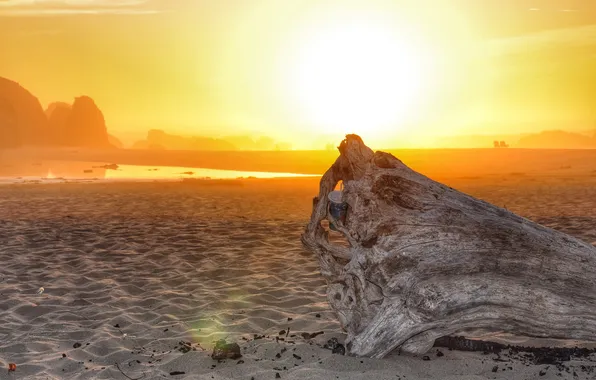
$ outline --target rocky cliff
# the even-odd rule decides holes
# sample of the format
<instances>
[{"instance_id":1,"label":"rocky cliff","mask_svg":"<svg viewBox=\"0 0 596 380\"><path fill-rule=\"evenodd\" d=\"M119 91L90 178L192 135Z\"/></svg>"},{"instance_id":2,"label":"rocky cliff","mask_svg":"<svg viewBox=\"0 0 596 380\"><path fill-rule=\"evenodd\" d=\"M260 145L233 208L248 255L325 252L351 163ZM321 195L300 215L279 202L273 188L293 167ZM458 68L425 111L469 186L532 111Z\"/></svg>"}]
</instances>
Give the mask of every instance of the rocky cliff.
<instances>
[{"instance_id":1,"label":"rocky cliff","mask_svg":"<svg viewBox=\"0 0 596 380\"><path fill-rule=\"evenodd\" d=\"M23 146L43 144L47 127L47 120L39 100L28 91L16 82L0 77L0 148L13 148Z\"/></svg>"}]
</instances>

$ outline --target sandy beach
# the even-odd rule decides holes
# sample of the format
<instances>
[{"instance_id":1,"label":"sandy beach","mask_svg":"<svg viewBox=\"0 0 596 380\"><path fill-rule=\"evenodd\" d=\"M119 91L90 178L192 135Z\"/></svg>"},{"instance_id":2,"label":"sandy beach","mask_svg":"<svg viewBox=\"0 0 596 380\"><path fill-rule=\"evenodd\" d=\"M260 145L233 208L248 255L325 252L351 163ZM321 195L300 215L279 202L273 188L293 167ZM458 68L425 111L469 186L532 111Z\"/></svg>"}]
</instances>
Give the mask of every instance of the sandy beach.
<instances>
[{"instance_id":1,"label":"sandy beach","mask_svg":"<svg viewBox=\"0 0 596 380\"><path fill-rule=\"evenodd\" d=\"M455 1L339 0L0 0L0 380L155 380L159 379L240 380L596 380L596 41L596 0L459 0Z\"/></svg>"},{"instance_id":2,"label":"sandy beach","mask_svg":"<svg viewBox=\"0 0 596 380\"><path fill-rule=\"evenodd\" d=\"M276 379L555 379L594 379L596 375L596 354L555 364L536 364L524 354L467 352L436 347L424 357L399 355L398 351L381 360L341 356L322 346L331 338L345 338L327 303L324 282L319 272L317 259L302 249L299 238L310 215L312 197L317 193L318 178L245 180L218 182L13 184L0 186L0 361L0 379ZM503 176L446 179L446 184L596 245L596 176ZM526 345L596 346L579 342L555 342L496 334L485 336L487 340ZM211 358L214 342L220 338L240 345L242 358L216 361ZM17 364L17 371L7 372L9 362Z\"/></svg>"}]
</instances>

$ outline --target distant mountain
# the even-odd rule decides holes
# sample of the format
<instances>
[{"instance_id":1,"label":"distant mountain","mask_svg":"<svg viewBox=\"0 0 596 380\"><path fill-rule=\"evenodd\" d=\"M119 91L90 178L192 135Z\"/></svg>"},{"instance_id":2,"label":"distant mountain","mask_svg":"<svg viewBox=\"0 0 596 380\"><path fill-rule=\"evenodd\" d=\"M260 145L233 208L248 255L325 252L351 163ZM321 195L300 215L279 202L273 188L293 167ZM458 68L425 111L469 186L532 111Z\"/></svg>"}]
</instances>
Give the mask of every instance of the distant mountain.
<instances>
[{"instance_id":1,"label":"distant mountain","mask_svg":"<svg viewBox=\"0 0 596 380\"><path fill-rule=\"evenodd\" d=\"M511 146L515 146L523 135L503 134L496 134L492 135L471 135L449 136L441 137L436 139L433 148L486 148L493 147L494 141L504 141Z\"/></svg>"},{"instance_id":2,"label":"distant mountain","mask_svg":"<svg viewBox=\"0 0 596 380\"><path fill-rule=\"evenodd\" d=\"M221 138L216 138L200 136L193 136L187 137L167 133L162 130L153 129L149 131L145 140L140 140L133 144L133 149L176 150L224 151L247 150L291 150L291 145L277 142L269 137L263 136L255 140L248 136L232 136Z\"/></svg>"},{"instance_id":3,"label":"distant mountain","mask_svg":"<svg viewBox=\"0 0 596 380\"><path fill-rule=\"evenodd\" d=\"M441 137L436 139L433 148L488 148L494 146L494 141L503 141L509 146L515 148L554 149L585 149L596 148L596 131L569 132L560 130L548 130L537 133L515 134L501 135L497 134L491 135L471 135L449 136Z\"/></svg>"},{"instance_id":4,"label":"distant mountain","mask_svg":"<svg viewBox=\"0 0 596 380\"><path fill-rule=\"evenodd\" d=\"M522 137L516 147L525 148L562 149L596 149L596 135L592 136L578 133L569 132L558 130L554 130L550 131L544 131L537 134L532 134Z\"/></svg>"},{"instance_id":5,"label":"distant mountain","mask_svg":"<svg viewBox=\"0 0 596 380\"><path fill-rule=\"evenodd\" d=\"M137 141L133 146L134 149L152 149L189 150L235 150L235 146L227 142L219 139L204 137L186 137L169 134L162 130L157 130L153 129L148 131L146 140Z\"/></svg>"},{"instance_id":6,"label":"distant mountain","mask_svg":"<svg viewBox=\"0 0 596 380\"><path fill-rule=\"evenodd\" d=\"M265 136L261 136L256 140L249 136L225 136L227 137L222 137L222 139L231 143L239 150L254 150L258 151L279 150L291 150L291 144L282 142L278 142L272 138Z\"/></svg>"}]
</instances>

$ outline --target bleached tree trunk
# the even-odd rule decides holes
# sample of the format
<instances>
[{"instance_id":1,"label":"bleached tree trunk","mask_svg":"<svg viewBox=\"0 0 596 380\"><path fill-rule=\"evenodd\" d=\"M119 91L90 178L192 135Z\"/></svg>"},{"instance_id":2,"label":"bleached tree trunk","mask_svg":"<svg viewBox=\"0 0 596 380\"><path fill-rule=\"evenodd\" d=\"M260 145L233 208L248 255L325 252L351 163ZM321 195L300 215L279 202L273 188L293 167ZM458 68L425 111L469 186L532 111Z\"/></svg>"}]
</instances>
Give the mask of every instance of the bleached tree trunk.
<instances>
[{"instance_id":1,"label":"bleached tree trunk","mask_svg":"<svg viewBox=\"0 0 596 380\"><path fill-rule=\"evenodd\" d=\"M321 179L319 196L314 200L311 219L302 237L303 246L318 255L322 272L328 284L328 299L347 335L346 346L348 354L381 358L399 346L405 352L422 353L430 349L436 338L473 328L503 331L526 336L590 340L596 341L596 248L569 235L550 229L498 207L455 190L413 171L392 155L382 152L372 152L357 135L348 135L340 146L340 156ZM346 221L339 228L349 242L350 248L328 242L328 233L320 223L326 218L328 203L327 196L341 179L344 184L344 198L349 205Z\"/></svg>"}]
</instances>

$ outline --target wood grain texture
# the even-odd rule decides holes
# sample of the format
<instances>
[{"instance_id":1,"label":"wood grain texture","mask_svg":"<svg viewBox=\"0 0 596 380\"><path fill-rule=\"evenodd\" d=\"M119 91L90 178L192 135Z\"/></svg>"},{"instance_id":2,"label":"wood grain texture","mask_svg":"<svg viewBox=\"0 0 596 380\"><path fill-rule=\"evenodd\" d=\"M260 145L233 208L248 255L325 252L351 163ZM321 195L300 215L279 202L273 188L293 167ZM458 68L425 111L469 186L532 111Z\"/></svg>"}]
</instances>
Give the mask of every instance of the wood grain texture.
<instances>
[{"instance_id":1,"label":"wood grain texture","mask_svg":"<svg viewBox=\"0 0 596 380\"><path fill-rule=\"evenodd\" d=\"M339 147L340 156L321 179L319 195L314 199L311 219L302 237L303 245L318 256L322 273L328 284L328 300L347 334L346 346L348 354L381 358L398 347L403 351L420 354L430 349L437 338L473 328L483 328L527 336L596 341L596 248L573 237L545 227L501 208L455 190L413 171L392 155L382 152L372 152L357 135L348 135ZM327 232L320 223L327 215L328 195L340 180L344 181L344 199L349 205L346 222L338 227L349 242L350 248L330 243Z\"/></svg>"}]
</instances>

